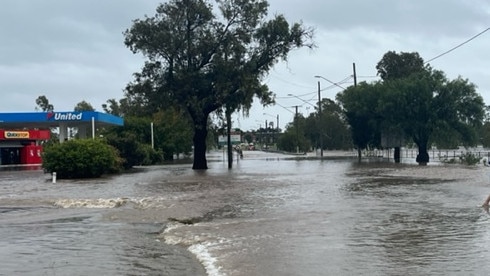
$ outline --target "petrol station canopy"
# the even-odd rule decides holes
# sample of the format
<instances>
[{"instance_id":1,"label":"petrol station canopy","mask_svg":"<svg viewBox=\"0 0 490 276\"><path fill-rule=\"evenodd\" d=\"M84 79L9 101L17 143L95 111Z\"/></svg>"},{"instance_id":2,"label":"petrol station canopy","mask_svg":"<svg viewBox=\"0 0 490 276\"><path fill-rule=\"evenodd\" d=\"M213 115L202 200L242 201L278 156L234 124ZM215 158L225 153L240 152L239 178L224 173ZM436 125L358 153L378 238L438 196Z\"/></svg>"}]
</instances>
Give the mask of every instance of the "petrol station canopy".
<instances>
[{"instance_id":1,"label":"petrol station canopy","mask_svg":"<svg viewBox=\"0 0 490 276\"><path fill-rule=\"evenodd\" d=\"M88 137L88 130L92 128L92 136L94 136L96 127L115 126L123 126L124 124L123 118L111 114L92 111L77 112L73 111L69 111L67 112L37 112L15 113L0 113L0 129L16 130L37 129L59 128L60 141L64 140L68 137L67 133L67 129L77 127L81 138Z\"/></svg>"}]
</instances>

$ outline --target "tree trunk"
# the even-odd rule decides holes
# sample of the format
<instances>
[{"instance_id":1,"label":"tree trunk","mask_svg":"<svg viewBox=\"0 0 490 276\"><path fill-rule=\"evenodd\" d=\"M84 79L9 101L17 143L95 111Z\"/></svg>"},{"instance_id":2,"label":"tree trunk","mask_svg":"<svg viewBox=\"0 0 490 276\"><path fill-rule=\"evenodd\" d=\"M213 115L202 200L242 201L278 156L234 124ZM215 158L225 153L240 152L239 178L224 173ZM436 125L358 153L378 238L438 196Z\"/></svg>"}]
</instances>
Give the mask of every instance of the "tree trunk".
<instances>
[{"instance_id":1,"label":"tree trunk","mask_svg":"<svg viewBox=\"0 0 490 276\"><path fill-rule=\"evenodd\" d=\"M360 146L358 149L358 162L361 162L362 152Z\"/></svg>"},{"instance_id":2,"label":"tree trunk","mask_svg":"<svg viewBox=\"0 0 490 276\"><path fill-rule=\"evenodd\" d=\"M227 144L228 162L228 169L230 169L232 168L233 160L233 154L231 140L231 112L230 114L227 110L226 114L227 126Z\"/></svg>"},{"instance_id":3,"label":"tree trunk","mask_svg":"<svg viewBox=\"0 0 490 276\"><path fill-rule=\"evenodd\" d=\"M208 169L207 165L206 152L206 148L207 126L207 120L202 120L202 122L194 122L194 134L193 138L194 150L194 156L193 165L192 169L197 170L204 170Z\"/></svg>"},{"instance_id":4,"label":"tree trunk","mask_svg":"<svg viewBox=\"0 0 490 276\"><path fill-rule=\"evenodd\" d=\"M400 147L395 147L394 150L394 159L395 163L400 163Z\"/></svg>"},{"instance_id":5,"label":"tree trunk","mask_svg":"<svg viewBox=\"0 0 490 276\"><path fill-rule=\"evenodd\" d=\"M427 145L425 144L419 144L418 147L419 152L416 158L416 162L420 164L418 165L427 165L427 164L429 161L429 155L427 149Z\"/></svg>"}]
</instances>

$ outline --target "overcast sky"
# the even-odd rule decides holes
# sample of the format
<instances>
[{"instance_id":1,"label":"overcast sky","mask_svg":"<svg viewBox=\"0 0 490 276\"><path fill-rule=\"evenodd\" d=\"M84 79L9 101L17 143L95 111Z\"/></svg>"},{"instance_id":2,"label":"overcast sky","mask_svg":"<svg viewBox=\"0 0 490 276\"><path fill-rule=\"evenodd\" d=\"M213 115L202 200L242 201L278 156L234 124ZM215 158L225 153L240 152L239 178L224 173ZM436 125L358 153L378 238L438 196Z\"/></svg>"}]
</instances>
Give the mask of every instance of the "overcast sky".
<instances>
[{"instance_id":1,"label":"overcast sky","mask_svg":"<svg viewBox=\"0 0 490 276\"><path fill-rule=\"evenodd\" d=\"M358 81L376 81L376 64L387 51L418 52L424 60L429 60L447 51L490 27L490 5L487 1L471 0L269 0L271 14L283 14L291 22L302 21L304 25L315 28L316 49L302 49L291 52L287 63L281 63L276 66L265 81L277 96L277 105L264 108L256 101L249 118L239 115L235 116L234 125L244 130L262 128L267 120L276 123L278 114L281 129L294 118L295 105L306 116L313 111L317 100L317 81L321 81L322 97L333 99L342 88L331 85L327 80L334 82L346 81L339 86L345 87L352 84L352 63L356 64ZM58 111L70 111L80 101L85 100L101 111L101 105L111 98L122 99L124 86L132 79L132 74L140 69L144 61L142 56L133 54L123 43L123 32L132 25L132 20L154 14L156 6L163 1L149 0L3 0L0 12L0 112L31 112L36 108L35 99L44 94ZM476 84L487 105L490 104L490 80L489 61L490 30L451 52L430 62L434 68L444 71L450 79L461 76ZM313 78L317 74L326 79Z\"/></svg>"}]
</instances>

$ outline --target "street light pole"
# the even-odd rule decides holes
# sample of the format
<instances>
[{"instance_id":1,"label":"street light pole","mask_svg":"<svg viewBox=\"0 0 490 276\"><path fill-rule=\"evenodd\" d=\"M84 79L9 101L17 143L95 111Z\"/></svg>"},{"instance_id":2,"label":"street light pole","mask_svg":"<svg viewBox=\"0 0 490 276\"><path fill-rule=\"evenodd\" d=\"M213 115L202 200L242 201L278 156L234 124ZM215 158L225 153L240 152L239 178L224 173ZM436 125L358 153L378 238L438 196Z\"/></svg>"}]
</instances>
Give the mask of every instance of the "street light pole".
<instances>
[{"instance_id":1,"label":"street light pole","mask_svg":"<svg viewBox=\"0 0 490 276\"><path fill-rule=\"evenodd\" d=\"M296 153L299 154L299 132L298 111L298 107L300 107L296 105L295 107L294 105L295 109L295 117L296 133L296 137L297 141L295 142L297 142Z\"/></svg>"},{"instance_id":2,"label":"street light pole","mask_svg":"<svg viewBox=\"0 0 490 276\"><path fill-rule=\"evenodd\" d=\"M321 160L323 157L323 131L322 127L320 123L321 122L322 110L321 94L320 81L318 81L318 122L319 132L320 140L319 138L320 146L320 154Z\"/></svg>"},{"instance_id":3,"label":"street light pole","mask_svg":"<svg viewBox=\"0 0 490 276\"><path fill-rule=\"evenodd\" d=\"M275 132L279 133L279 114L277 114L277 122L276 127L277 131Z\"/></svg>"}]
</instances>

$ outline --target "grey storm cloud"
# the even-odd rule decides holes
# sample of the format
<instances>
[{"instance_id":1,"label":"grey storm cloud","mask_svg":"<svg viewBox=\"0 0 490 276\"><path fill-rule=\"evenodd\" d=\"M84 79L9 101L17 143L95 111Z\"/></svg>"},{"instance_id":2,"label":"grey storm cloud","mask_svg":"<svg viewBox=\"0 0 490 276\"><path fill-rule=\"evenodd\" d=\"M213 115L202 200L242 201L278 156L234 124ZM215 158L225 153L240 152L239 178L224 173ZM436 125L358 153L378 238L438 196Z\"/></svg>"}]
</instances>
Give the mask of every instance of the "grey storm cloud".
<instances>
[{"instance_id":1,"label":"grey storm cloud","mask_svg":"<svg viewBox=\"0 0 490 276\"><path fill-rule=\"evenodd\" d=\"M314 25L321 29L334 30L346 30L360 28L386 32L432 35L436 34L465 36L483 28L487 27L490 8L490 3L485 1L445 0L362 0L305 0L301 1L293 0L276 0L271 3L278 3L274 8L277 12L289 15L288 18L294 18Z\"/></svg>"},{"instance_id":2,"label":"grey storm cloud","mask_svg":"<svg viewBox=\"0 0 490 276\"><path fill-rule=\"evenodd\" d=\"M132 20L154 15L156 7L163 1L148 0L2 0L0 12L0 92L3 97L0 101L0 112L34 110L36 97L44 94L58 110L71 110L78 102L85 100L99 110L108 99L124 97L123 89L132 79L132 74L140 70L144 60L140 54L134 55L124 44L124 31L132 26ZM359 75L375 76L375 65L386 51L418 51L425 60L434 57L489 27L490 3L482 0L467 1L461 0L270 0L269 14L283 14L291 22L301 22L315 29L316 35L314 39L318 47L312 50L302 49L291 53L287 62L278 64L264 81L278 96L277 104L288 107L299 103L287 98L287 94L300 94L315 93L317 80L312 76L322 75L335 81L342 80L352 74L351 64L356 61ZM486 100L490 100L490 84L486 66L490 57L486 52L490 37L490 31L471 43L436 61L433 66L455 77L460 74L476 84ZM264 113L281 114L281 128L293 117L291 111L278 105L264 109L257 103L253 108L251 118L240 118L241 128L255 127L256 121L265 119L254 117ZM336 91L325 91L326 96L333 97ZM308 112L304 107L302 112Z\"/></svg>"}]
</instances>

